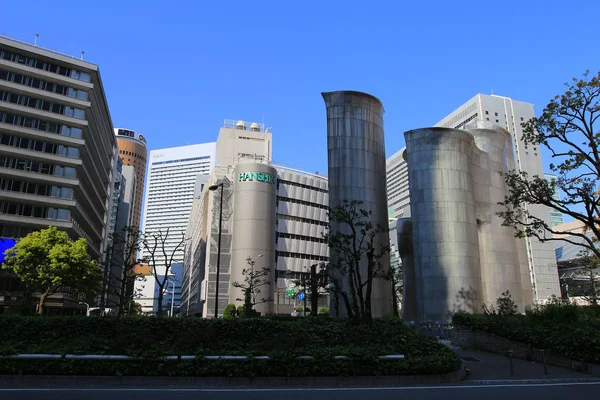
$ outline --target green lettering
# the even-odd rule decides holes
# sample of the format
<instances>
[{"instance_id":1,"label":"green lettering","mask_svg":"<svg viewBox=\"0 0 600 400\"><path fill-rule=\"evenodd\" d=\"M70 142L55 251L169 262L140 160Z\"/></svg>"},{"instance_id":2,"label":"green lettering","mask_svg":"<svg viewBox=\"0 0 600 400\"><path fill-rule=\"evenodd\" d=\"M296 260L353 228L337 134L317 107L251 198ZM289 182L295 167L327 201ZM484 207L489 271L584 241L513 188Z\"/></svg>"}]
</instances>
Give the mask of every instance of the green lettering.
<instances>
[{"instance_id":1,"label":"green lettering","mask_svg":"<svg viewBox=\"0 0 600 400\"><path fill-rule=\"evenodd\" d=\"M265 177L269 175L259 172L257 174L257 180L262 182L265 181Z\"/></svg>"}]
</instances>

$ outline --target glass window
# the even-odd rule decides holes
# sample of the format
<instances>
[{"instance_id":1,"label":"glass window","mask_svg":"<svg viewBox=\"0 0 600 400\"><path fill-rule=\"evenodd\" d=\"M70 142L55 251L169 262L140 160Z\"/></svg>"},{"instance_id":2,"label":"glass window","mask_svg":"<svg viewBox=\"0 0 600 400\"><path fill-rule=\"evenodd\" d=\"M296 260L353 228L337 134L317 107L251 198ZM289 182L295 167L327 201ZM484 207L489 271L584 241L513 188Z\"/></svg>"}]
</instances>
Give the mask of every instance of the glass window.
<instances>
[{"instance_id":1,"label":"glass window","mask_svg":"<svg viewBox=\"0 0 600 400\"><path fill-rule=\"evenodd\" d=\"M75 168L69 167L64 167L64 175L65 177L74 178L76 177L76 172Z\"/></svg>"},{"instance_id":2,"label":"glass window","mask_svg":"<svg viewBox=\"0 0 600 400\"><path fill-rule=\"evenodd\" d=\"M88 92L81 90L77 90L77 98L81 100L87 101L88 99Z\"/></svg>"},{"instance_id":3,"label":"glass window","mask_svg":"<svg viewBox=\"0 0 600 400\"><path fill-rule=\"evenodd\" d=\"M59 145L58 147L57 154L63 156L67 156L67 147L62 145Z\"/></svg>"},{"instance_id":4,"label":"glass window","mask_svg":"<svg viewBox=\"0 0 600 400\"><path fill-rule=\"evenodd\" d=\"M33 212L33 216L37 218L42 218L46 217L44 215L45 208L40 206L35 206Z\"/></svg>"},{"instance_id":5,"label":"glass window","mask_svg":"<svg viewBox=\"0 0 600 400\"><path fill-rule=\"evenodd\" d=\"M71 128L71 134L70 136L74 138L81 139L82 137L82 129L78 128Z\"/></svg>"},{"instance_id":6,"label":"glass window","mask_svg":"<svg viewBox=\"0 0 600 400\"><path fill-rule=\"evenodd\" d=\"M27 216L29 217L33 215L33 206L28 204L24 204L22 208L22 214L23 216Z\"/></svg>"},{"instance_id":7,"label":"glass window","mask_svg":"<svg viewBox=\"0 0 600 400\"><path fill-rule=\"evenodd\" d=\"M74 109L73 110L73 117L76 118L81 119L85 119L85 111L81 109L76 108Z\"/></svg>"},{"instance_id":8,"label":"glass window","mask_svg":"<svg viewBox=\"0 0 600 400\"><path fill-rule=\"evenodd\" d=\"M72 147L68 147L67 150L67 157L74 158L79 158L79 149Z\"/></svg>"},{"instance_id":9,"label":"glass window","mask_svg":"<svg viewBox=\"0 0 600 400\"><path fill-rule=\"evenodd\" d=\"M62 188L61 191L61 197L67 199L72 199L73 197L73 189L69 188Z\"/></svg>"},{"instance_id":10,"label":"glass window","mask_svg":"<svg viewBox=\"0 0 600 400\"><path fill-rule=\"evenodd\" d=\"M35 194L36 192L36 184L31 182L30 181L27 185L25 192L29 194Z\"/></svg>"},{"instance_id":11,"label":"glass window","mask_svg":"<svg viewBox=\"0 0 600 400\"><path fill-rule=\"evenodd\" d=\"M49 208L48 209L47 218L52 219L57 219L58 210L55 208L51 207Z\"/></svg>"},{"instance_id":12,"label":"glass window","mask_svg":"<svg viewBox=\"0 0 600 400\"><path fill-rule=\"evenodd\" d=\"M57 211L57 215L56 219L59 220L69 220L70 215L70 211L66 209L58 209Z\"/></svg>"}]
</instances>

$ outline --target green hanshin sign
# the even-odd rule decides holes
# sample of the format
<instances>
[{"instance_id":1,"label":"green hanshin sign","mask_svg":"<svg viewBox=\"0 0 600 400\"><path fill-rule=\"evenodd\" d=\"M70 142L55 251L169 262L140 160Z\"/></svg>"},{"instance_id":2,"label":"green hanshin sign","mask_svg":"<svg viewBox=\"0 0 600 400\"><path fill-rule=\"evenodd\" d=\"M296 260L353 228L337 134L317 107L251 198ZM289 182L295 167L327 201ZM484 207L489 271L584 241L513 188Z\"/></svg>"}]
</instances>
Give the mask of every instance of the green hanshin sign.
<instances>
[{"instance_id":1,"label":"green hanshin sign","mask_svg":"<svg viewBox=\"0 0 600 400\"><path fill-rule=\"evenodd\" d=\"M270 174L262 172L239 172L238 182L247 181L255 181L269 183L274 184L276 181L274 176Z\"/></svg>"}]
</instances>

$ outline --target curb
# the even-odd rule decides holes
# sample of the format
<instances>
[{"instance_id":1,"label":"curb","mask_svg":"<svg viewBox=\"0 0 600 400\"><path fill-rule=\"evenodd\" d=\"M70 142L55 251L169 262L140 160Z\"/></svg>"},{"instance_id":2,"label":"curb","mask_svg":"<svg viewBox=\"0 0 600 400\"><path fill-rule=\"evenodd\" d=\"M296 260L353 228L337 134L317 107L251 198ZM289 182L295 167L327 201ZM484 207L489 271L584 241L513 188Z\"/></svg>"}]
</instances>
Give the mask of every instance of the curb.
<instances>
[{"instance_id":1,"label":"curb","mask_svg":"<svg viewBox=\"0 0 600 400\"><path fill-rule=\"evenodd\" d=\"M485 386L486 385L511 384L521 384L525 385L530 384L549 384L572 383L600 382L600 377L598 378L559 378L537 379L519 379L497 380L467 380L463 382L465 383Z\"/></svg>"},{"instance_id":2,"label":"curb","mask_svg":"<svg viewBox=\"0 0 600 400\"><path fill-rule=\"evenodd\" d=\"M417 385L457 384L461 381L464 373L462 369L457 371L440 375L373 376L347 377L258 377L254 378L240 377L143 377L135 376L127 377L105 376L64 376L42 375L0 375L0 386L6 388L26 387L31 388L78 387L92 387L96 386L105 387L170 387L223 388L269 388L320 387L324 388L335 387L387 387Z\"/></svg>"}]
</instances>

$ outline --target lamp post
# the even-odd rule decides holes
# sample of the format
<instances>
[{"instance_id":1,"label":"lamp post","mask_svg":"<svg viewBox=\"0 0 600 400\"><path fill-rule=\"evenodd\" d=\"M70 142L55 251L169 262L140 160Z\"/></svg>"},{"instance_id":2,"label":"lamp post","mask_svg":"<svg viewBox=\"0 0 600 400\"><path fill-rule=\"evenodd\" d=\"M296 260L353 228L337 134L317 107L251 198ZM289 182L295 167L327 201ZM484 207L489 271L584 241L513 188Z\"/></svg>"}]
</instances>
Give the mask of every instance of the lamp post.
<instances>
[{"instance_id":1,"label":"lamp post","mask_svg":"<svg viewBox=\"0 0 600 400\"><path fill-rule=\"evenodd\" d=\"M170 284L172 285L171 298L170 317L173 317L174 307L174 303L175 287L175 283L169 280L167 281L167 285Z\"/></svg>"},{"instance_id":2,"label":"lamp post","mask_svg":"<svg viewBox=\"0 0 600 400\"><path fill-rule=\"evenodd\" d=\"M216 280L215 301L214 318L218 318L218 305L219 289L220 267L221 243L222 220L223 208L223 182L215 185L210 186L209 189L211 191L216 191L220 186L220 196L219 219L218 247L217 250Z\"/></svg>"},{"instance_id":3,"label":"lamp post","mask_svg":"<svg viewBox=\"0 0 600 400\"><path fill-rule=\"evenodd\" d=\"M306 301L307 292L306 289L306 276L307 272L306 271L306 267L304 267L304 271L302 275L303 293L303 306L304 317L306 317L306 306L307 308Z\"/></svg>"}]
</instances>

